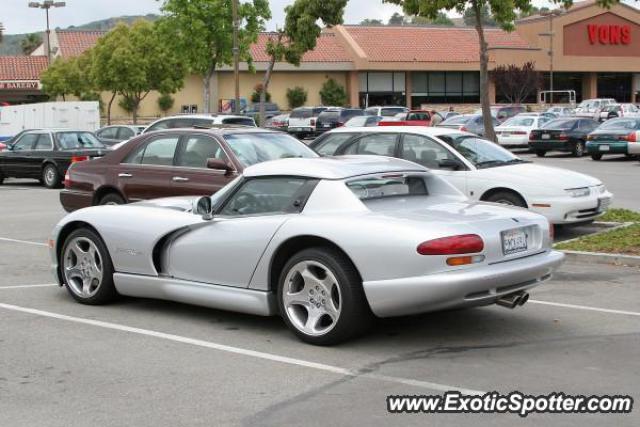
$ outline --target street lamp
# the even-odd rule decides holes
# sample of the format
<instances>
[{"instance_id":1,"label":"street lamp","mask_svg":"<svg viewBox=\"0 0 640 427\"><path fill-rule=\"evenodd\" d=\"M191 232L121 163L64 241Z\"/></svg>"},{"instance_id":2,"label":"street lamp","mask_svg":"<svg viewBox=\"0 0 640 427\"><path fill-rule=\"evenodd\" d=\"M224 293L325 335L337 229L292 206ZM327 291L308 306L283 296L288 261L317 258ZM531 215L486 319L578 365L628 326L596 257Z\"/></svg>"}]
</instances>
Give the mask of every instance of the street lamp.
<instances>
[{"instance_id":1,"label":"street lamp","mask_svg":"<svg viewBox=\"0 0 640 427\"><path fill-rule=\"evenodd\" d=\"M232 0L232 10L233 32L233 48L232 46L234 69L234 114L240 114L240 106L239 63L239 54L240 52L238 38L239 25L238 10L238 0Z\"/></svg>"},{"instance_id":2,"label":"street lamp","mask_svg":"<svg viewBox=\"0 0 640 427\"><path fill-rule=\"evenodd\" d=\"M550 82L550 106L553 106L553 92L554 88L553 67L554 54L553 43L555 34L553 28L553 17L561 15L563 12L559 9L554 9L556 10L542 11L539 15L549 18L549 32L545 33L539 33L540 36L549 36L549 47L548 54L550 58L550 76L549 74Z\"/></svg>"},{"instance_id":3,"label":"street lamp","mask_svg":"<svg viewBox=\"0 0 640 427\"><path fill-rule=\"evenodd\" d=\"M51 55L50 36L49 13L49 8L58 8L65 7L67 3L60 1L61 2L50 0L45 0L41 2L29 2L29 8L34 8L45 9L46 13L46 21L47 53L48 62L51 63Z\"/></svg>"}]
</instances>

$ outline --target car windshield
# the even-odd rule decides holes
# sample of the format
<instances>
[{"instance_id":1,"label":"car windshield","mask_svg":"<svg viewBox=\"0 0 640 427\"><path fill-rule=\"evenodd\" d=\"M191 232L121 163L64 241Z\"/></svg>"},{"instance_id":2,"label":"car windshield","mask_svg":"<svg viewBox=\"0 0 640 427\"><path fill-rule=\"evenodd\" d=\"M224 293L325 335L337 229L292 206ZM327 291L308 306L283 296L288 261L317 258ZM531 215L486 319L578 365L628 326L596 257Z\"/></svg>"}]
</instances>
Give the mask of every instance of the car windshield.
<instances>
[{"instance_id":1,"label":"car windshield","mask_svg":"<svg viewBox=\"0 0 640 427\"><path fill-rule=\"evenodd\" d=\"M56 132L55 137L62 149L94 148L103 148L105 147L91 132Z\"/></svg>"},{"instance_id":2,"label":"car windshield","mask_svg":"<svg viewBox=\"0 0 640 427\"><path fill-rule=\"evenodd\" d=\"M519 163L526 163L527 161L521 159L514 155L509 151L489 141L474 136L462 134L452 134L450 135L440 135L439 137L479 169L485 168L502 166Z\"/></svg>"},{"instance_id":3,"label":"car windshield","mask_svg":"<svg viewBox=\"0 0 640 427\"><path fill-rule=\"evenodd\" d=\"M313 111L309 108L298 108L300 109L295 109L291 112L290 117L290 118L295 119L300 119L311 118L313 115Z\"/></svg>"},{"instance_id":4,"label":"car windshield","mask_svg":"<svg viewBox=\"0 0 640 427\"><path fill-rule=\"evenodd\" d=\"M534 117L513 117L502 124L502 126L522 126L526 127L533 126L535 119Z\"/></svg>"},{"instance_id":5,"label":"car windshield","mask_svg":"<svg viewBox=\"0 0 640 427\"><path fill-rule=\"evenodd\" d=\"M425 179L421 176L396 174L383 175L358 179L347 182L347 187L361 200L367 200L394 197L419 196L424 196L428 195Z\"/></svg>"},{"instance_id":6,"label":"car windshield","mask_svg":"<svg viewBox=\"0 0 640 427\"><path fill-rule=\"evenodd\" d=\"M616 119L609 120L603 123L598 129L607 129L640 130L640 120L632 118L620 118Z\"/></svg>"},{"instance_id":7,"label":"car windshield","mask_svg":"<svg viewBox=\"0 0 640 427\"><path fill-rule=\"evenodd\" d=\"M305 158L318 157L318 155L304 144L291 136L279 133L240 133L236 134L228 134L223 137L238 159L244 166L248 166L266 161L287 158Z\"/></svg>"},{"instance_id":8,"label":"car windshield","mask_svg":"<svg viewBox=\"0 0 640 427\"><path fill-rule=\"evenodd\" d=\"M441 123L443 125L461 125L467 123L474 116L461 115L460 116L456 116L449 118Z\"/></svg>"},{"instance_id":9,"label":"car windshield","mask_svg":"<svg viewBox=\"0 0 640 427\"><path fill-rule=\"evenodd\" d=\"M345 127L357 127L364 126L368 118L367 116L361 116L359 117L355 117L350 119L345 123Z\"/></svg>"},{"instance_id":10,"label":"car windshield","mask_svg":"<svg viewBox=\"0 0 640 427\"><path fill-rule=\"evenodd\" d=\"M542 127L542 128L549 129L570 130L569 129L573 128L574 125L576 121L573 119L558 119L547 122Z\"/></svg>"}]
</instances>

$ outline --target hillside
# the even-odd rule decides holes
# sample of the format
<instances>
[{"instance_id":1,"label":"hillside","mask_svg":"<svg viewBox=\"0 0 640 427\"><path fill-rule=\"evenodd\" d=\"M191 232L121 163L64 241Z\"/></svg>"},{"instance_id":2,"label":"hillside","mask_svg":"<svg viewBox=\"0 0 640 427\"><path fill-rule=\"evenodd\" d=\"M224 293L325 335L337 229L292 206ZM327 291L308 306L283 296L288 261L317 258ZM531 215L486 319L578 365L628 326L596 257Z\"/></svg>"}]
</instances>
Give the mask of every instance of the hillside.
<instances>
[{"instance_id":1,"label":"hillside","mask_svg":"<svg viewBox=\"0 0 640 427\"><path fill-rule=\"evenodd\" d=\"M159 18L159 15L151 14L146 15L124 16L110 18L89 23L77 26L71 26L64 29L73 30L108 30L112 28L120 22L124 22L129 24L137 20L142 19L153 21ZM28 34L5 34L3 37L3 41L0 45L0 55L22 55L20 44L22 40Z\"/></svg>"}]
</instances>

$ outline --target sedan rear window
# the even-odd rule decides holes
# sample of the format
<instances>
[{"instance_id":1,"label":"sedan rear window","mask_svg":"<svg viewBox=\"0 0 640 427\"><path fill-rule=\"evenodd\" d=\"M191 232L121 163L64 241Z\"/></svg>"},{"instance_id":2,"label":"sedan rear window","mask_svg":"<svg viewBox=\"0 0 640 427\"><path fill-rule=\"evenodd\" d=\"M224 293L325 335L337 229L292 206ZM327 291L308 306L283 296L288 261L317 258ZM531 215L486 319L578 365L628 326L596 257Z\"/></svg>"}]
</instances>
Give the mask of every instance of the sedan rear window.
<instances>
[{"instance_id":1,"label":"sedan rear window","mask_svg":"<svg viewBox=\"0 0 640 427\"><path fill-rule=\"evenodd\" d=\"M394 197L419 196L424 196L428 195L426 184L424 178L420 176L408 176L400 174L386 174L378 176L354 180L347 182L347 187L361 200L367 200Z\"/></svg>"},{"instance_id":2,"label":"sedan rear window","mask_svg":"<svg viewBox=\"0 0 640 427\"><path fill-rule=\"evenodd\" d=\"M252 118L246 117L248 118L236 117L234 118L226 118L222 120L222 124L231 124L236 125L249 126L253 127L255 126L255 122Z\"/></svg>"},{"instance_id":3,"label":"sedan rear window","mask_svg":"<svg viewBox=\"0 0 640 427\"><path fill-rule=\"evenodd\" d=\"M609 120L604 123L600 125L599 129L621 129L636 130L640 129L640 120L632 118L621 118Z\"/></svg>"},{"instance_id":4,"label":"sedan rear window","mask_svg":"<svg viewBox=\"0 0 640 427\"><path fill-rule=\"evenodd\" d=\"M558 119L548 122L542 126L542 128L551 129L568 130L573 128L576 122L576 120L572 119Z\"/></svg>"},{"instance_id":5,"label":"sedan rear window","mask_svg":"<svg viewBox=\"0 0 640 427\"><path fill-rule=\"evenodd\" d=\"M55 137L62 149L98 148L104 148L104 146L91 132L55 132Z\"/></svg>"}]
</instances>

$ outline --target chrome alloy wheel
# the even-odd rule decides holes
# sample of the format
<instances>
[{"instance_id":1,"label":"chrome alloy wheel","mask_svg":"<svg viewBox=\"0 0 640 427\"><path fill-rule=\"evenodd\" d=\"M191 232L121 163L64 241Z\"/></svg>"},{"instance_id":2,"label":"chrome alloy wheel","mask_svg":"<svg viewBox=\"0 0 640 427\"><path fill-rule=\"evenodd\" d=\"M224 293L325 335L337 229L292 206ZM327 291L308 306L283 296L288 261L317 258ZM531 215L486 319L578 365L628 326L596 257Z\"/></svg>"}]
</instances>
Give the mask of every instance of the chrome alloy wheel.
<instances>
[{"instance_id":1,"label":"chrome alloy wheel","mask_svg":"<svg viewBox=\"0 0 640 427\"><path fill-rule=\"evenodd\" d=\"M511 200L503 199L499 199L494 201L496 203L511 206L516 206Z\"/></svg>"},{"instance_id":2,"label":"chrome alloy wheel","mask_svg":"<svg viewBox=\"0 0 640 427\"><path fill-rule=\"evenodd\" d=\"M56 179L56 171L52 167L48 167L45 171L44 175L45 183L50 186L53 185Z\"/></svg>"},{"instance_id":3,"label":"chrome alloy wheel","mask_svg":"<svg viewBox=\"0 0 640 427\"><path fill-rule=\"evenodd\" d=\"M287 274L282 295L284 308L289 321L302 333L313 336L323 335L332 330L338 321L341 312L342 304L340 289L336 278L329 268L317 261L302 261L292 267Z\"/></svg>"},{"instance_id":4,"label":"chrome alloy wheel","mask_svg":"<svg viewBox=\"0 0 640 427\"><path fill-rule=\"evenodd\" d=\"M94 242L85 237L77 237L69 243L64 254L63 269L66 283L75 294L83 298L89 298L96 294L103 280L103 262L99 251Z\"/></svg>"}]
</instances>

